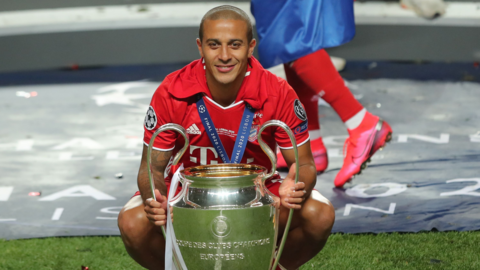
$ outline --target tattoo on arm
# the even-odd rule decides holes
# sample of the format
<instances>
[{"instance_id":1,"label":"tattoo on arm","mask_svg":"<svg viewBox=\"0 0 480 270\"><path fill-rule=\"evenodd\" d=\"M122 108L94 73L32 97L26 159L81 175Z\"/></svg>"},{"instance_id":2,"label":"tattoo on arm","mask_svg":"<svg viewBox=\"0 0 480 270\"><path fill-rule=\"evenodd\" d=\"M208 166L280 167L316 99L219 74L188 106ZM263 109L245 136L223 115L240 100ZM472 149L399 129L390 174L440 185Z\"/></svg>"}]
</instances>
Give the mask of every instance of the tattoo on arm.
<instances>
[{"instance_id":1,"label":"tattoo on arm","mask_svg":"<svg viewBox=\"0 0 480 270\"><path fill-rule=\"evenodd\" d=\"M305 187L306 192L309 194L316 184L316 172L315 165L311 151L310 143L308 142L298 147L299 163L299 181L304 182L306 186ZM294 154L293 149L282 149L282 154L287 162L289 168L294 161L295 163L295 158Z\"/></svg>"},{"instance_id":2,"label":"tattoo on arm","mask_svg":"<svg viewBox=\"0 0 480 270\"><path fill-rule=\"evenodd\" d=\"M164 180L164 176L165 170L169 162L172 155L172 151L164 151L152 150L151 166L152 174L154 181L155 188L159 190L161 194L166 196L167 192L166 187ZM150 183L148 175L147 159L148 147L144 145L143 151L142 158L138 175L137 181L140 192L143 200L145 200L152 197L152 192L150 187Z\"/></svg>"}]
</instances>

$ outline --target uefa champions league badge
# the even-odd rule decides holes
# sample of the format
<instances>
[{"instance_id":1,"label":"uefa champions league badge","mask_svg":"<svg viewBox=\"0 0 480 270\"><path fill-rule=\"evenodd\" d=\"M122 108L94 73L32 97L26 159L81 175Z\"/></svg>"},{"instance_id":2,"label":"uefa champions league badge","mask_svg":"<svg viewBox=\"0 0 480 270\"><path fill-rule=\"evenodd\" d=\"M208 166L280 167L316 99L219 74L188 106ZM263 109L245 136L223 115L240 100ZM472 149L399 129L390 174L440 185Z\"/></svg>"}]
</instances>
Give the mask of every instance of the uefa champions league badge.
<instances>
[{"instance_id":1,"label":"uefa champions league badge","mask_svg":"<svg viewBox=\"0 0 480 270\"><path fill-rule=\"evenodd\" d=\"M153 130L157 124L157 117L155 112L152 106L150 106L146 114L145 119L145 128L148 130Z\"/></svg>"},{"instance_id":2,"label":"uefa champions league badge","mask_svg":"<svg viewBox=\"0 0 480 270\"><path fill-rule=\"evenodd\" d=\"M227 217L223 216L217 216L210 224L213 235L219 238L221 238L227 236L230 232L231 227L229 223L230 223Z\"/></svg>"},{"instance_id":3,"label":"uefa champions league badge","mask_svg":"<svg viewBox=\"0 0 480 270\"><path fill-rule=\"evenodd\" d=\"M307 120L307 116L306 112L301 103L297 98L294 102L294 111L296 115L300 120L305 121Z\"/></svg>"}]
</instances>

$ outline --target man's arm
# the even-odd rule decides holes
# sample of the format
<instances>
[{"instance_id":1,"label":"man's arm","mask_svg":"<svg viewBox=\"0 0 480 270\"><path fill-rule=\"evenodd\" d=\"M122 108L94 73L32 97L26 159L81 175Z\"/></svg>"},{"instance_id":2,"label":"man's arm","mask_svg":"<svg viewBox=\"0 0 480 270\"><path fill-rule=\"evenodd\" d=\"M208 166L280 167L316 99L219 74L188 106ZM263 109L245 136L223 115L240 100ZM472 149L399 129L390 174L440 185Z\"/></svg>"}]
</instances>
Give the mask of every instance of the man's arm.
<instances>
[{"instance_id":1,"label":"man's arm","mask_svg":"<svg viewBox=\"0 0 480 270\"><path fill-rule=\"evenodd\" d=\"M151 163L152 174L154 181L155 189L158 189L163 196L166 196L167 192L166 186L164 180L164 173L172 154L172 151L164 151L152 150L152 154ZM145 203L146 199L153 197L152 196L152 192L150 188L150 184L148 176L147 156L148 150L148 146L144 145L143 150L141 162L137 179L137 184L143 200Z\"/></svg>"},{"instance_id":2,"label":"man's arm","mask_svg":"<svg viewBox=\"0 0 480 270\"><path fill-rule=\"evenodd\" d=\"M298 161L295 160L294 149L281 149L282 155L290 168L293 163L298 162L299 166L299 171L294 173L294 169L290 169L288 176L284 180L280 189L283 189L283 192L280 192L280 195L288 196L289 204L297 204L297 206L291 208L299 209L301 205L310 195L316 183L316 170L310 146L310 140L298 147ZM295 192L289 191L293 186L295 173L299 173L298 183L295 187Z\"/></svg>"}]
</instances>

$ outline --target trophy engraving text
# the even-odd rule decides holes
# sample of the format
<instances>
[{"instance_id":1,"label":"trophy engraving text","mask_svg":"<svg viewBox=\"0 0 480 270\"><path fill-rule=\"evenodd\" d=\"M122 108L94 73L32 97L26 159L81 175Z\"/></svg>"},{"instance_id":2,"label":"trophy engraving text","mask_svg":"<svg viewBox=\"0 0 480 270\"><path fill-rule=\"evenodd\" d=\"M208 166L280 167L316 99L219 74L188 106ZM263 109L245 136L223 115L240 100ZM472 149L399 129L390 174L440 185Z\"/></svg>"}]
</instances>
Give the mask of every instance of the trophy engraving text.
<instances>
[{"instance_id":1,"label":"trophy engraving text","mask_svg":"<svg viewBox=\"0 0 480 270\"><path fill-rule=\"evenodd\" d=\"M200 254L200 259L203 260L230 260L241 259L243 260L245 256L244 255L243 253L238 253L240 254Z\"/></svg>"},{"instance_id":2,"label":"trophy engraving text","mask_svg":"<svg viewBox=\"0 0 480 270\"><path fill-rule=\"evenodd\" d=\"M270 243L270 238L264 238L266 239L254 240L250 241L230 242L197 242L182 240L177 239L177 243L179 247L183 247L203 249L221 249L242 248L249 247L262 246Z\"/></svg>"}]
</instances>

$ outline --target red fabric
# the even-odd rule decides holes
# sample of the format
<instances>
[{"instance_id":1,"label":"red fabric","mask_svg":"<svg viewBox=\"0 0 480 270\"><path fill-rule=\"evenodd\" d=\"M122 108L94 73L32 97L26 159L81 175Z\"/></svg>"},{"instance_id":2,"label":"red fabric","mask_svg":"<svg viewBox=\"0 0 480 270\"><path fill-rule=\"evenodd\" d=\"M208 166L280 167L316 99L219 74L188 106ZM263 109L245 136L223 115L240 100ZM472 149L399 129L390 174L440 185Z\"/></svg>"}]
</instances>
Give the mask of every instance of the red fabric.
<instances>
[{"instance_id":1,"label":"red fabric","mask_svg":"<svg viewBox=\"0 0 480 270\"><path fill-rule=\"evenodd\" d=\"M170 173L175 174L175 173L179 168L181 165L179 164L175 165L171 165L170 169Z\"/></svg>"},{"instance_id":2,"label":"red fabric","mask_svg":"<svg viewBox=\"0 0 480 270\"><path fill-rule=\"evenodd\" d=\"M329 56L326 51L322 49L316 52L300 58L293 62L293 65L285 64L285 70L289 84L294 88L305 107L309 121L309 129L313 130L321 128L318 124L318 112L317 99L316 95L318 95L328 103L336 112L344 123L364 108L355 98L345 84L343 80L331 61Z\"/></svg>"},{"instance_id":3,"label":"red fabric","mask_svg":"<svg viewBox=\"0 0 480 270\"><path fill-rule=\"evenodd\" d=\"M281 182L271 182L271 181L266 183L266 186L269 191L278 197L280 197L279 192L279 188L281 184Z\"/></svg>"},{"instance_id":4,"label":"red fabric","mask_svg":"<svg viewBox=\"0 0 480 270\"><path fill-rule=\"evenodd\" d=\"M154 94L150 105L155 112L157 124L149 130L145 124L144 142L148 144L153 133L161 126L168 123L175 123L184 127L187 131L190 143L188 148L178 164L182 164L186 167L222 163L221 159L211 143L196 108L196 94L201 93L206 94L204 101L224 147L228 155L231 156L246 102L256 110L250 133L246 150L240 163L251 163L263 166L270 170L271 164L268 158L258 144L257 135L260 126L268 120L277 119L284 122L293 130L302 130L295 135L298 145L309 139L308 131L296 128L305 122L297 116L294 109L294 103L298 98L295 92L286 81L265 70L256 59L252 57L248 71L241 87L235 103L228 107L222 107L211 100L205 77L205 72L201 60L194 61L186 67L167 76ZM158 150L173 150L174 155L184 146L184 138L173 131L168 131L160 134L155 140L154 147ZM262 135L263 140L273 149L278 145L282 147L291 147L291 143L287 134L282 129L266 128ZM172 173L164 180L170 181Z\"/></svg>"},{"instance_id":5,"label":"red fabric","mask_svg":"<svg viewBox=\"0 0 480 270\"><path fill-rule=\"evenodd\" d=\"M296 92L301 102L304 106L307 115L308 121L308 130L316 130L320 129L319 119L318 114L318 97L317 93L314 88L309 87L296 73L294 69L289 66L289 63L284 65L286 76L288 82Z\"/></svg>"}]
</instances>

